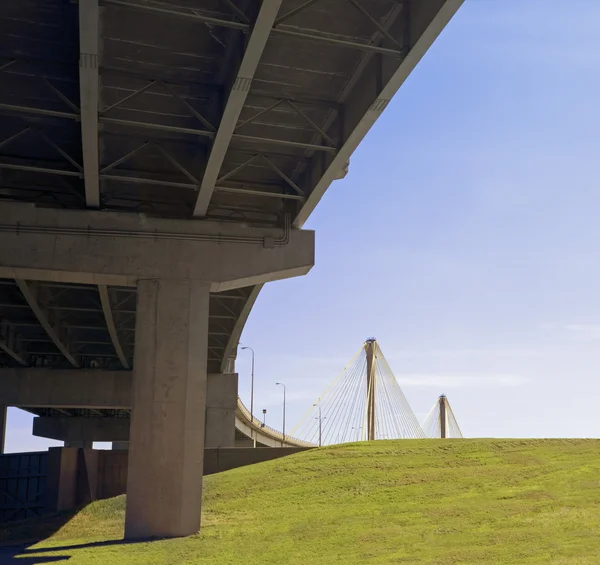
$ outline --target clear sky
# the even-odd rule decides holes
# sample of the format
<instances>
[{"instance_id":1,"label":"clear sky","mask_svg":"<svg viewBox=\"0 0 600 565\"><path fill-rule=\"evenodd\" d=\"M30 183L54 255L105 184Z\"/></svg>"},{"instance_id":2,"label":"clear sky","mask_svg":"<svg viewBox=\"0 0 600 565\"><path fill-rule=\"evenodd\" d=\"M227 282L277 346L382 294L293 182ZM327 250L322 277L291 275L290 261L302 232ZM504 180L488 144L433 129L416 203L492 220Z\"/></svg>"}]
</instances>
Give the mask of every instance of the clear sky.
<instances>
[{"instance_id":1,"label":"clear sky","mask_svg":"<svg viewBox=\"0 0 600 565\"><path fill-rule=\"evenodd\" d=\"M317 263L308 276L265 286L248 321L242 341L256 350L255 413L267 408L267 424L280 429L282 390L274 382L286 383L288 432L367 338L375 335L418 418L422 420L439 394L446 393L466 437L600 437L600 186L600 2L594 0L468 0L414 71L351 159L349 175L333 184L305 227L317 231ZM12 408L9 412L7 451L43 448L51 443L30 436L32 418ZM249 405L250 353L238 352L241 398Z\"/></svg>"}]
</instances>

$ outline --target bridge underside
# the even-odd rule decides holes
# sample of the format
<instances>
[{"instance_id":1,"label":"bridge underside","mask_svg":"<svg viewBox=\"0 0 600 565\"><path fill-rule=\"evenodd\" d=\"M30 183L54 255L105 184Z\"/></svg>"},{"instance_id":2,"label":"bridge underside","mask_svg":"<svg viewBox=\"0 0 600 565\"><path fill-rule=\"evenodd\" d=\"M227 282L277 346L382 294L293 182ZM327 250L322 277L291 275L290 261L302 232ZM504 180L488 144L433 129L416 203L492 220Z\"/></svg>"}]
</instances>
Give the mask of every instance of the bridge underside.
<instances>
[{"instance_id":1,"label":"bridge underside","mask_svg":"<svg viewBox=\"0 0 600 565\"><path fill-rule=\"evenodd\" d=\"M126 537L187 535L199 528L204 427L212 429L206 408L208 374L232 374L240 333L263 283L307 273L314 260L313 234L299 231L331 183L345 175L351 154L463 0L182 0L176 4L152 0L5 1L0 9L0 303L0 365L22 379L27 371L53 369L48 399L55 397L66 371L132 372L131 401L115 407L90 403L57 406L54 402L16 404L46 419L117 419L131 417ZM238 432L260 433L260 424L238 403L234 411ZM283 440L275 430L263 430L265 442Z\"/></svg>"}]
</instances>

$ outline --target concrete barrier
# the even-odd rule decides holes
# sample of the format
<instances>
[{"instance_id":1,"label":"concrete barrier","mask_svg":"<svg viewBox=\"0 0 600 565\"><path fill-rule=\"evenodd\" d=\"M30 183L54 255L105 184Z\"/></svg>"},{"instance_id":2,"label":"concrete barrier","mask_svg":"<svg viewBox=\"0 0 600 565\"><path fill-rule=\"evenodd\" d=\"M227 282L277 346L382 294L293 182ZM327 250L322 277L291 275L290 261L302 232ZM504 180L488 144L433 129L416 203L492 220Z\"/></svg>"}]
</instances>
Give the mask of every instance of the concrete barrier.
<instances>
[{"instance_id":1,"label":"concrete barrier","mask_svg":"<svg viewBox=\"0 0 600 565\"><path fill-rule=\"evenodd\" d=\"M125 494L127 489L128 450L98 450L70 447L68 448L51 448L49 454L48 474L45 497L46 501L45 512L53 512L73 509L95 500L103 499ZM236 448L206 448L204 454L204 475L213 474L248 465L276 459L311 449L306 447L257 448L248 447Z\"/></svg>"}]
</instances>

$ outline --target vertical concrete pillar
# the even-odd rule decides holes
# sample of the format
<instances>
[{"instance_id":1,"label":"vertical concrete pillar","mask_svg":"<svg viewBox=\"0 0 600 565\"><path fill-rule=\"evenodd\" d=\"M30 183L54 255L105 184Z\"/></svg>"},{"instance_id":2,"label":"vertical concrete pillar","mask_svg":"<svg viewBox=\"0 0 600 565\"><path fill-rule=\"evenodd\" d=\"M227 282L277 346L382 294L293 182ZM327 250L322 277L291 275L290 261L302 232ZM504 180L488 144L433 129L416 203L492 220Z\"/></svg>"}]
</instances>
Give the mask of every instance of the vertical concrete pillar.
<instances>
[{"instance_id":1,"label":"vertical concrete pillar","mask_svg":"<svg viewBox=\"0 0 600 565\"><path fill-rule=\"evenodd\" d=\"M205 447L209 448L230 447L235 447L235 413L237 405L238 375L234 374L208 374L206 401Z\"/></svg>"},{"instance_id":2,"label":"vertical concrete pillar","mask_svg":"<svg viewBox=\"0 0 600 565\"><path fill-rule=\"evenodd\" d=\"M376 439L375 401L376 393L376 365L374 347L375 343L375 339L368 339L365 344L366 358L367 382L367 431L366 436L367 440L371 441Z\"/></svg>"},{"instance_id":3,"label":"vertical concrete pillar","mask_svg":"<svg viewBox=\"0 0 600 565\"><path fill-rule=\"evenodd\" d=\"M64 447L80 448L91 449L93 448L93 441L86 441L82 440L84 441L64 441Z\"/></svg>"},{"instance_id":4,"label":"vertical concrete pillar","mask_svg":"<svg viewBox=\"0 0 600 565\"><path fill-rule=\"evenodd\" d=\"M172 537L189 535L199 531L200 520L204 447L209 298L209 285L189 281L139 280L138 289L132 399L125 527L125 538Z\"/></svg>"},{"instance_id":5,"label":"vertical concrete pillar","mask_svg":"<svg viewBox=\"0 0 600 565\"><path fill-rule=\"evenodd\" d=\"M112 450L127 451L129 448L129 442L127 441L113 441L112 444Z\"/></svg>"},{"instance_id":6,"label":"vertical concrete pillar","mask_svg":"<svg viewBox=\"0 0 600 565\"><path fill-rule=\"evenodd\" d=\"M70 448L50 447L48 455L48 476L46 485L44 511L48 513L58 512L75 508L77 495L78 454L79 450Z\"/></svg>"},{"instance_id":7,"label":"vertical concrete pillar","mask_svg":"<svg viewBox=\"0 0 600 565\"><path fill-rule=\"evenodd\" d=\"M4 454L5 452L6 429L7 419L7 405L0 405L0 454Z\"/></svg>"},{"instance_id":8,"label":"vertical concrete pillar","mask_svg":"<svg viewBox=\"0 0 600 565\"><path fill-rule=\"evenodd\" d=\"M439 397L439 407L440 429L440 433L442 439L446 438L447 433L446 431L447 423L446 402L446 398L444 394Z\"/></svg>"}]
</instances>

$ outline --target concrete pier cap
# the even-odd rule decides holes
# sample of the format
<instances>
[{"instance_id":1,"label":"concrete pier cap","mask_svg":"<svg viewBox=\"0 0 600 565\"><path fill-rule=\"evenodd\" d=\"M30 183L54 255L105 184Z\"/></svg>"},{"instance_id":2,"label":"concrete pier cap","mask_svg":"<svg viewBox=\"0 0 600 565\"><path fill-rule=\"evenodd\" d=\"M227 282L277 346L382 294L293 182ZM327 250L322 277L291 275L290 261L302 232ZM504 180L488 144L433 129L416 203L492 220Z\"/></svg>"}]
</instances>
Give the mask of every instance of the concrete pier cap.
<instances>
[{"instance_id":1,"label":"concrete pier cap","mask_svg":"<svg viewBox=\"0 0 600 565\"><path fill-rule=\"evenodd\" d=\"M0 277L32 280L136 287L140 280L177 280L207 283L209 291L216 292L245 287L306 274L314 264L314 232L290 229L288 224L281 228L251 227L238 224L205 220L185 221L147 217L143 214L97 211L55 210L18 203L4 203L0 210Z\"/></svg>"},{"instance_id":2,"label":"concrete pier cap","mask_svg":"<svg viewBox=\"0 0 600 565\"><path fill-rule=\"evenodd\" d=\"M64 436L67 442L89 442L88 432L97 437L129 442L128 475L125 538L140 538L185 536L199 531L205 432L208 447L235 445L235 396L227 394L207 410L209 294L307 274L314 264L314 232L292 229L288 217L282 228L260 227L201 219L184 221L149 217L143 214L87 210L81 211L40 208L28 204L6 203L0 208L0 276L19 280L137 287L133 373L115 372L98 382L92 377L75 385L72 374L53 375L53 381L34 386L39 376L28 374L24 380L14 379L0 391L0 401L13 406L77 406L79 401L100 408L132 406L129 434L123 424L119 429L94 427L94 422L64 423L39 420L35 430L41 434ZM229 391L237 391L237 378L223 383Z\"/></svg>"}]
</instances>

